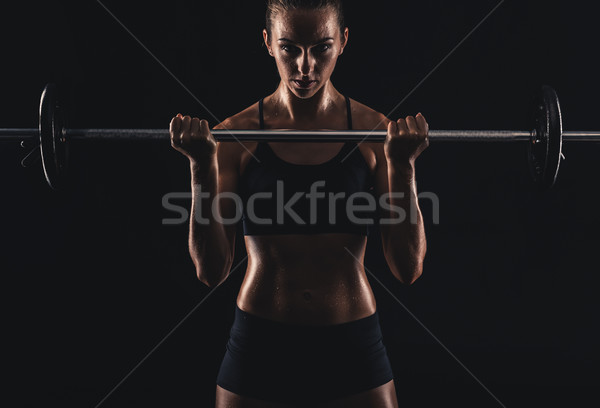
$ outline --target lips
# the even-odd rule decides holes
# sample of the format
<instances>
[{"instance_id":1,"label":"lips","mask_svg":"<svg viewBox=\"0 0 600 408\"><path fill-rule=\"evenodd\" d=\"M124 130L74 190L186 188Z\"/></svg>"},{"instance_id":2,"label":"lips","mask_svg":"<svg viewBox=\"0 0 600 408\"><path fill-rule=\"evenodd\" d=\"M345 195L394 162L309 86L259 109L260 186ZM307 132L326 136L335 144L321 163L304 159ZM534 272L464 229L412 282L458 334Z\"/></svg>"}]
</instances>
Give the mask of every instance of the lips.
<instances>
[{"instance_id":1,"label":"lips","mask_svg":"<svg viewBox=\"0 0 600 408\"><path fill-rule=\"evenodd\" d=\"M312 87L317 81L315 80L293 80L297 87L304 89L307 89Z\"/></svg>"}]
</instances>

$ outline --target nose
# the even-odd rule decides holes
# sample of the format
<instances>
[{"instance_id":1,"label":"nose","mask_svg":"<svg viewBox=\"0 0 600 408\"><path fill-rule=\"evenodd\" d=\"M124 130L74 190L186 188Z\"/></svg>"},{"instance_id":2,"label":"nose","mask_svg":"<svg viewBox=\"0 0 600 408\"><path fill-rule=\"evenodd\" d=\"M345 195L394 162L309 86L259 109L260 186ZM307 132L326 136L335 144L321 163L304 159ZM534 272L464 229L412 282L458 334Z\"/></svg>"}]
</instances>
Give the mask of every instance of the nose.
<instances>
[{"instance_id":1,"label":"nose","mask_svg":"<svg viewBox=\"0 0 600 408\"><path fill-rule=\"evenodd\" d=\"M305 49L301 54L298 62L299 70L303 77L309 76L311 72L314 67L314 62L315 64L314 58L311 57L309 52Z\"/></svg>"}]
</instances>

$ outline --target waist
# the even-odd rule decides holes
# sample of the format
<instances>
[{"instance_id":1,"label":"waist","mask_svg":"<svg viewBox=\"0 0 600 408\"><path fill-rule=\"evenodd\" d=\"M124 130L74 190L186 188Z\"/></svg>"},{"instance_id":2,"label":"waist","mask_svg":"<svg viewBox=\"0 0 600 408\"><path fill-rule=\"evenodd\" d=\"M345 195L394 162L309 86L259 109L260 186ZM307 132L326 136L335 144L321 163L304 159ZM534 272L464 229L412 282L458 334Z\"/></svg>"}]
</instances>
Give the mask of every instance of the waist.
<instances>
[{"instance_id":1,"label":"waist","mask_svg":"<svg viewBox=\"0 0 600 408\"><path fill-rule=\"evenodd\" d=\"M362 264L366 248L367 237L348 233L326 233L317 235L289 234L280 236L266 235L244 236L245 244L248 255L248 270L274 274L278 271L286 271L286 276L292 278L294 274L309 277L314 274L316 279L315 285L324 282L327 276L331 276L337 271L345 275L352 270L362 270Z\"/></svg>"},{"instance_id":2,"label":"waist","mask_svg":"<svg viewBox=\"0 0 600 408\"><path fill-rule=\"evenodd\" d=\"M363 319L373 315L377 310L374 295L364 295L364 299L358 300L356 298L345 301L332 302L324 307L320 305L315 307L315 303L308 304L301 301L288 300L284 303L279 303L273 299L266 302L256 303L256 295L247 296L238 299L236 306L246 312L265 321L297 327L325 327L341 325Z\"/></svg>"},{"instance_id":3,"label":"waist","mask_svg":"<svg viewBox=\"0 0 600 408\"><path fill-rule=\"evenodd\" d=\"M363 264L367 238L349 234L323 234L313 236L295 235L273 236L246 236L245 241L248 258L248 267L238 297L238 303L241 308L275 320L303 322L315 321L328 323L354 319L358 316L364 316L375 309L375 300L364 270Z\"/></svg>"},{"instance_id":4,"label":"waist","mask_svg":"<svg viewBox=\"0 0 600 408\"><path fill-rule=\"evenodd\" d=\"M256 331L261 339L269 338L271 339L279 337L283 333L288 333L292 338L309 333L317 334L334 333L341 335L353 332L363 333L374 326L379 326L379 315L376 309L369 315L341 323L327 324L296 324L291 322L268 319L242 309L236 303L234 320L236 329L251 337L252 332ZM323 339L316 338L321 342Z\"/></svg>"}]
</instances>

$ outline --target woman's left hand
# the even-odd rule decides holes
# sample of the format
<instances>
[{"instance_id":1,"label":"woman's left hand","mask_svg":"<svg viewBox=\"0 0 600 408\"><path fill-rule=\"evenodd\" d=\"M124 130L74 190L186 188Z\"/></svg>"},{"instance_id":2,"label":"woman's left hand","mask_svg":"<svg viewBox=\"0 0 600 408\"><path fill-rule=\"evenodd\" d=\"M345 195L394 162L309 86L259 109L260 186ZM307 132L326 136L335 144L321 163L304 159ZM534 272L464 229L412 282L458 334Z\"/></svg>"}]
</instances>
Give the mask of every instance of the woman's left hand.
<instances>
[{"instance_id":1,"label":"woman's left hand","mask_svg":"<svg viewBox=\"0 0 600 408\"><path fill-rule=\"evenodd\" d=\"M396 122L392 121L388 124L387 135L384 144L384 150L388 164L405 165L409 165L414 166L415 159L429 146L428 134L429 130L429 126L423 115L420 112L416 117L408 116L404 119L400 119Z\"/></svg>"}]
</instances>

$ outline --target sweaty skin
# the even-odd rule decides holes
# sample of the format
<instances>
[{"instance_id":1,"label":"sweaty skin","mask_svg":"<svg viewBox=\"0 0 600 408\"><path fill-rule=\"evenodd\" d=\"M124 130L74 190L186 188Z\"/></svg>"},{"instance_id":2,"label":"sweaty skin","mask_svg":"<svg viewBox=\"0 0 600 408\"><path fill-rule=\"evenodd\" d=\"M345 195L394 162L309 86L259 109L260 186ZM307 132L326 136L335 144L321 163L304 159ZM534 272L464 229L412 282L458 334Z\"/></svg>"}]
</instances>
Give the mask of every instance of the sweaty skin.
<instances>
[{"instance_id":1,"label":"sweaty skin","mask_svg":"<svg viewBox=\"0 0 600 408\"><path fill-rule=\"evenodd\" d=\"M238 308L268 319L289 323L328 325L355 320L372 315L376 309L376 302L364 271L363 262L367 237L345 233L245 236L245 242L248 253L248 268L237 299ZM281 159L297 164L319 164L333 158L342 147L342 143L269 143L273 150ZM339 93L329 112L318 121L304 122L305 128L320 129L347 129L345 99ZM285 119L285 112L278 111L272 96L265 98L264 108L265 122L269 128L299 128L297 124ZM230 119L227 128L249 129L258 127L258 105L253 105L249 109ZM240 162L238 178L249 162L258 143L244 143L247 151L241 146L219 146L218 149L227 149ZM352 100L354 128L374 126L378 123L362 124L360 118L379 116L363 105ZM376 159L372 144L363 143L359 147L373 174L375 170ZM387 121L380 126L385 129Z\"/></svg>"},{"instance_id":2,"label":"sweaty skin","mask_svg":"<svg viewBox=\"0 0 600 408\"><path fill-rule=\"evenodd\" d=\"M313 235L245 236L245 242L248 253L248 268L237 299L239 309L266 318L287 323L330 325L359 319L373 314L376 309L376 302L362 266L367 237L344 233L330 233ZM278 89L264 100L264 118L267 129L347 129L346 106L343 95L336 90L331 82L330 77L347 41L347 30L342 34L332 13L316 13L312 11L297 10L277 15L271 30L273 39L263 32L265 44L276 62L281 79ZM342 147L342 143L269 143L274 152L282 159L297 164L320 164L333 158ZM354 128L372 129L376 126L385 130L387 118L352 100ZM255 129L259 128L257 103L217 127ZM258 143L247 143L243 149L238 146L218 146L231 153L222 155L239 161L238 177L242 174ZM377 163L373 147L366 143L359 146L373 174ZM296 82L301 80L313 82L307 90Z\"/></svg>"},{"instance_id":3,"label":"sweaty skin","mask_svg":"<svg viewBox=\"0 0 600 408\"><path fill-rule=\"evenodd\" d=\"M357 320L375 314L376 302L363 267L367 237L348 233L244 236L248 257L247 270L236 301L241 310L266 319L293 324L334 325ZM347 42L349 29L340 30L334 10L322 10L292 10L278 13L273 21L270 34L263 30L264 40L270 55L274 57L281 80L277 89L264 99L264 118L267 129L347 129L346 105L344 96L334 88L330 78ZM386 143L359 143L358 148L374 177L376 197L390 191L406 193L406 199L391 200L390 204L407 208L417 202L414 175L414 160L427 145L426 137L428 126L422 115L391 122L383 115L352 99L353 129L388 129ZM200 186L212 193L238 192L238 183L257 146L256 142L232 143L216 143L209 131L207 122L179 115L171 121L172 146L190 158L193 192ZM192 205L190 228L190 252L200 279L208 285L215 286L225 280L233 265L236 231L236 225L221 225L213 220L206 226L195 225ZM420 276L426 246L421 214L418 210L418 223L380 227L384 255L392 273L398 280L410 284ZM278 157L291 163L311 165L330 161L339 151L344 143L287 143L268 143ZM394 384L392 380L376 388L321 406L328 408L398 407ZM217 407L278 408L288 406L269 403L238 395L217 386ZM220 123L214 129L260 129L258 103ZM231 199L219 202L220 215L227 220L235 217L236 209ZM391 216L382 212L382 219ZM311 408L322 407L316 402Z\"/></svg>"}]
</instances>

